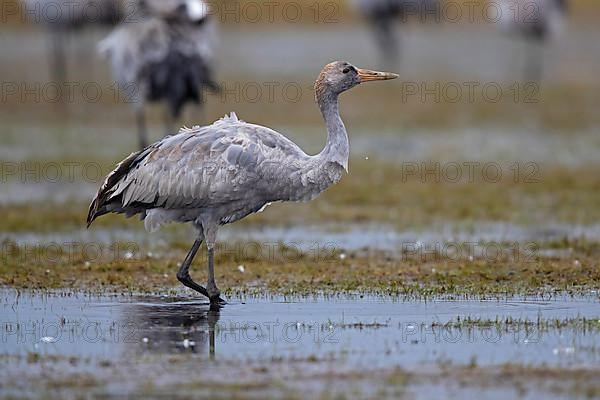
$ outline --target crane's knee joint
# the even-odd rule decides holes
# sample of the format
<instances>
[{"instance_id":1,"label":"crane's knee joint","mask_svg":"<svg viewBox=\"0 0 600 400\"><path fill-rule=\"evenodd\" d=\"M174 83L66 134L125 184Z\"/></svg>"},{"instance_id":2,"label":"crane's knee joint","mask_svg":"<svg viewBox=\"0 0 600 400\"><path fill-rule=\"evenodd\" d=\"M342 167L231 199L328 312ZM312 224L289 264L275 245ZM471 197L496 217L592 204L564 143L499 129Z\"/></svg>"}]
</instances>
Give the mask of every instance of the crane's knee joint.
<instances>
[{"instance_id":1,"label":"crane's knee joint","mask_svg":"<svg viewBox=\"0 0 600 400\"><path fill-rule=\"evenodd\" d=\"M183 283L189 282L191 279L191 278L188 271L178 271L176 276L179 281Z\"/></svg>"}]
</instances>

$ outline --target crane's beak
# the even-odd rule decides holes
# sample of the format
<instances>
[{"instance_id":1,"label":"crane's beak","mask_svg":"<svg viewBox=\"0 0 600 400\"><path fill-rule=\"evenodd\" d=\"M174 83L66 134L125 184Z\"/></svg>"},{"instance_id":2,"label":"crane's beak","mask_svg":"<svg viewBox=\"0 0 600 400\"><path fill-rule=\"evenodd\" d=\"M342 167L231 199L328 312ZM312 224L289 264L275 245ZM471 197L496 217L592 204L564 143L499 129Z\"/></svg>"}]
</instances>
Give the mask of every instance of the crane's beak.
<instances>
[{"instance_id":1,"label":"crane's beak","mask_svg":"<svg viewBox=\"0 0 600 400\"><path fill-rule=\"evenodd\" d=\"M399 77L399 75L394 73L374 71L365 69L361 69L357 69L359 78L361 82L365 82L381 80L386 80L395 79Z\"/></svg>"}]
</instances>

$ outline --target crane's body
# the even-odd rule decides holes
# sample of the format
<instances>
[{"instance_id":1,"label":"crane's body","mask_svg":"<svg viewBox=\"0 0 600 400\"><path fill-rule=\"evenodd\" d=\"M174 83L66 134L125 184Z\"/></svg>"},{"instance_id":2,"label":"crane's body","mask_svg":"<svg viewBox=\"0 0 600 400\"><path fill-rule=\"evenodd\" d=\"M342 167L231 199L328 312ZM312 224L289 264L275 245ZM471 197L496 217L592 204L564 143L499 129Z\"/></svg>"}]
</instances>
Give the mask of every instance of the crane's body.
<instances>
[{"instance_id":1,"label":"crane's body","mask_svg":"<svg viewBox=\"0 0 600 400\"><path fill-rule=\"evenodd\" d=\"M120 163L107 177L90 207L87 222L89 226L97 217L110 212L141 216L148 230L153 230L167 222L190 222L196 227L199 236L178 273L179 281L208 297L214 302L222 301L214 280L213 263L213 248L219 226L234 222L260 210L270 203L278 201L309 201L339 181L348 167L349 143L345 127L339 115L338 95L362 82L396 78L394 74L357 69L348 63L334 62L325 67L315 85L316 98L327 127L327 144L318 155L308 155L299 147L284 136L268 128L240 121L233 113L209 126L182 129L179 134L165 138L131 155ZM206 289L196 284L189 276L188 269L195 254L203 240L206 240L209 253L209 281Z\"/></svg>"},{"instance_id":2,"label":"crane's body","mask_svg":"<svg viewBox=\"0 0 600 400\"><path fill-rule=\"evenodd\" d=\"M218 86L213 79L214 49L216 41L216 27L207 10L207 5L201 0L144 0L140 6L135 22L124 21L105 39L99 45L99 51L109 59L114 77L123 90L128 101L133 105L137 118L140 147L144 148L148 143L144 112L144 108L147 102L164 102L168 108L165 120L165 127L167 134L172 133L172 126L175 119L179 118L185 104L189 102L202 104L204 98L203 89L219 90Z\"/></svg>"},{"instance_id":3,"label":"crane's body","mask_svg":"<svg viewBox=\"0 0 600 400\"><path fill-rule=\"evenodd\" d=\"M293 142L271 129L242 121L233 113L209 126L181 130L179 134L168 137L130 156L108 177L107 182L116 180L96 213L117 212L129 215L142 214L147 229L152 232L165 222L191 222L200 227L212 223L221 225L234 222L264 207L269 203L280 201L309 201L328 187L340 180L344 167L336 162L306 154Z\"/></svg>"}]
</instances>

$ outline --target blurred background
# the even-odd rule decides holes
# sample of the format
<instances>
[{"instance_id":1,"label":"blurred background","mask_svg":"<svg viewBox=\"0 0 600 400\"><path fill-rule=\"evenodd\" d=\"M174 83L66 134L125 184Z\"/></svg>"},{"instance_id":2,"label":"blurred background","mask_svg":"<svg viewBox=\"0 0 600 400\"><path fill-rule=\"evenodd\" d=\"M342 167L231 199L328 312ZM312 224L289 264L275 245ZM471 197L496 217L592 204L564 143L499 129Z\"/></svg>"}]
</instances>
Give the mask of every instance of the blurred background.
<instances>
[{"instance_id":1,"label":"blurred background","mask_svg":"<svg viewBox=\"0 0 600 400\"><path fill-rule=\"evenodd\" d=\"M496 2L439 2L430 13L415 12L390 18L387 43L364 1L283 1L270 6L260 2L228 1L210 3L210 17L217 26L214 50L214 76L221 93L206 93L204 107L187 105L175 126L208 124L233 110L245 121L266 125L288 136L311 154L320 151L325 141L325 129L314 100L312 84L323 65L333 60L346 60L360 67L393 70L401 78L388 84L362 86L342 96L341 109L351 140L350 175L324 195L308 205L275 205L267 212L245 220L249 239L259 232L276 240L305 240L308 232L341 241L340 247L387 247L385 237L444 238L454 235L495 240L529 239L550 243L600 239L599 210L600 89L600 4L592 0L572 0L548 32L531 34L502 23L494 15ZM107 60L98 54L98 44L115 25L85 24L64 34L65 83L54 79L52 27L35 21L35 13L25 13L18 2L3 0L0 73L3 81L0 136L0 161L4 164L0 197L2 235L16 241L60 233L77 240L103 237L110 241L137 231L135 238L147 240L139 223L108 216L93 233L83 229L87 205L103 178L120 159L137 149L136 122L128 92L119 89ZM164 103L147 106L148 130L152 142L164 136ZM170 230L188 236L188 228L174 227ZM239 226L224 235L245 235ZM474 163L474 176L468 177L469 163ZM516 20L527 18L528 8ZM457 163L461 177L455 180ZM121 5L126 14L133 10ZM484 168L491 162L494 171Z\"/></svg>"}]
</instances>

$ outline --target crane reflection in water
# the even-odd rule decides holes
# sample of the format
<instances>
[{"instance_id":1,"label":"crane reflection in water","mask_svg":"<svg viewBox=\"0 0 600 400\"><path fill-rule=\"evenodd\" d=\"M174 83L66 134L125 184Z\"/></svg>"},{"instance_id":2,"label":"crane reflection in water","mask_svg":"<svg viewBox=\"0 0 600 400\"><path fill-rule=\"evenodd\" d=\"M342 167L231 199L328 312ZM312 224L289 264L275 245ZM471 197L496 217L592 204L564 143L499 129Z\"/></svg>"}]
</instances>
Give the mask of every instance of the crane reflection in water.
<instances>
[{"instance_id":1,"label":"crane reflection in water","mask_svg":"<svg viewBox=\"0 0 600 400\"><path fill-rule=\"evenodd\" d=\"M125 348L125 352L136 352L145 351L156 354L193 352L200 353L207 346L210 359L215 359L215 332L220 316L220 307L196 301L186 301L182 299L177 299L164 303L140 302L122 307L122 318L120 323L125 336L131 336L134 345Z\"/></svg>"}]
</instances>

